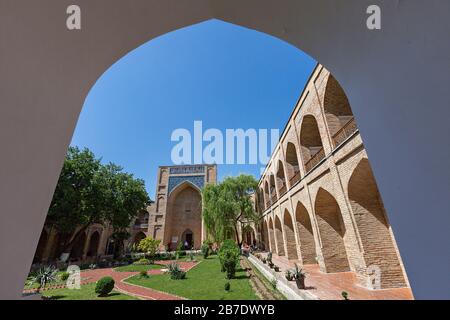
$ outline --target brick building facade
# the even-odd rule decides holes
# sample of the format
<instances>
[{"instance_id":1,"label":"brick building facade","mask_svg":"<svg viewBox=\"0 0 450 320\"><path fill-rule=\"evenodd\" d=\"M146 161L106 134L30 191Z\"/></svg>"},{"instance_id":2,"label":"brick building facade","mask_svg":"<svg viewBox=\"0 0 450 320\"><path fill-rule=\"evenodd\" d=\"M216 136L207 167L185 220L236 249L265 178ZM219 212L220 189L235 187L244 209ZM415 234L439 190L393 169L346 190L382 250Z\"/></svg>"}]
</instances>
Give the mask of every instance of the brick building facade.
<instances>
[{"instance_id":1,"label":"brick building facade","mask_svg":"<svg viewBox=\"0 0 450 320\"><path fill-rule=\"evenodd\" d=\"M193 247L199 249L205 237L205 231L203 227L202 212L201 190L204 185L217 182L217 169L216 165L188 165L184 166L165 166L159 167L158 174L158 178L156 190L155 203L149 207L150 219L148 234L155 239L161 240L161 248L165 249L174 250L180 242L184 245L187 242L189 248Z\"/></svg>"},{"instance_id":2,"label":"brick building facade","mask_svg":"<svg viewBox=\"0 0 450 320\"><path fill-rule=\"evenodd\" d=\"M350 271L355 273L361 285L371 287L375 270L379 270L381 277L381 288L393 288L409 286L403 264L371 168L366 151L345 93L333 76L323 66L317 65L309 80L261 177L256 201L258 210L263 216L263 223L257 229L259 239L267 249L289 260L296 260L303 264L319 264L321 271L331 273Z\"/></svg>"}]
</instances>

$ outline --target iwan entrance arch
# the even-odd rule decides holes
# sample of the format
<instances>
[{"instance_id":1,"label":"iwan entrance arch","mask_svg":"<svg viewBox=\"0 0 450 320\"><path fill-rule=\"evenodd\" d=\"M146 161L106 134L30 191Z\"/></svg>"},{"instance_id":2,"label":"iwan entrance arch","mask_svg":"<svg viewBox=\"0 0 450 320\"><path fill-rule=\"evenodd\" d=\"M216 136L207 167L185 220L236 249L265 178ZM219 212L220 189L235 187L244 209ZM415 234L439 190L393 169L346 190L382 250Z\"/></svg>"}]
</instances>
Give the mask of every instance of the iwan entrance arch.
<instances>
[{"instance_id":1,"label":"iwan entrance arch","mask_svg":"<svg viewBox=\"0 0 450 320\"><path fill-rule=\"evenodd\" d=\"M162 34L199 22L215 18L270 34L290 43L309 54L331 71L345 89L369 154L376 179L393 227L414 294L418 298L450 298L450 284L445 280L450 262L448 246L450 242L450 197L449 142L450 96L447 91L450 80L450 45L448 41L450 2L437 0L380 1L350 0L225 0L136 0L132 1L110 0L51 0L29 1L1 0L0 5L0 214L1 298L19 298L31 262L71 136L86 95L94 83L107 68L132 49ZM71 4L80 5L82 12L82 30L70 31L66 29L66 8ZM377 3L382 9L382 30L371 31L366 28L366 8Z\"/></svg>"}]
</instances>

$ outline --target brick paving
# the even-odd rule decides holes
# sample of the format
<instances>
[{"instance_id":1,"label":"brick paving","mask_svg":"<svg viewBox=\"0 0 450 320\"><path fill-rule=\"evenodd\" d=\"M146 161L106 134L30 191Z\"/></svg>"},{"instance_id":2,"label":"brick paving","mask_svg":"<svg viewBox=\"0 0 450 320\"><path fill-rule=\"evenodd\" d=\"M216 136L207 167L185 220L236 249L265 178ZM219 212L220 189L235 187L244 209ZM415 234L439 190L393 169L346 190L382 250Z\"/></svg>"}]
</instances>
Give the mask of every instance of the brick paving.
<instances>
[{"instance_id":1,"label":"brick paving","mask_svg":"<svg viewBox=\"0 0 450 320\"><path fill-rule=\"evenodd\" d=\"M111 268L106 268L102 269L86 270L81 271L81 283L82 285L96 282L103 277L110 276L115 280L115 289L120 292L146 300L181 300L185 298L155 290L123 282L124 280L135 275L139 274L139 272L118 272ZM177 262L183 270L187 272L197 264L197 262ZM156 275L164 273L159 269L154 269L147 272L150 275ZM156 264L165 265L165 266L169 265L172 261L157 261ZM59 286L57 287L51 287L47 289L61 288L65 286ZM23 292L32 292L32 290L27 290Z\"/></svg>"},{"instance_id":2,"label":"brick paving","mask_svg":"<svg viewBox=\"0 0 450 320\"><path fill-rule=\"evenodd\" d=\"M324 273L320 271L318 265L305 265L301 267L307 274L305 284L308 292L322 300L342 300L342 291L347 291L350 300L413 300L414 298L410 288L400 288L376 290L369 290L359 285L355 273L351 272L331 273ZM296 261L289 261L284 257L280 257L273 253L273 262L280 267L280 276L284 277L284 270L293 268ZM297 262L299 266L301 265Z\"/></svg>"}]
</instances>

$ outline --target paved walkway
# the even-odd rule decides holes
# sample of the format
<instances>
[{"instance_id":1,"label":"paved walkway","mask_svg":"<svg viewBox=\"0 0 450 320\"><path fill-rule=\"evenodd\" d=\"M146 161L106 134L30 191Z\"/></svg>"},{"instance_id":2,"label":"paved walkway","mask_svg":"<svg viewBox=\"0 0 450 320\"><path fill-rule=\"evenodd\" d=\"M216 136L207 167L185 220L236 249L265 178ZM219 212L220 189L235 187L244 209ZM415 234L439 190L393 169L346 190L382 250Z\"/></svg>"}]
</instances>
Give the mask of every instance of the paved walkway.
<instances>
[{"instance_id":1,"label":"paved walkway","mask_svg":"<svg viewBox=\"0 0 450 320\"><path fill-rule=\"evenodd\" d=\"M81 271L81 284L93 283L106 276L111 276L115 282L115 289L118 291L128 295L137 297L146 300L182 300L184 298L155 290L124 282L124 280L135 275L139 274L139 272L120 272L116 271L112 268L106 268L102 269L86 270ZM182 270L188 271L195 266L199 262L178 262ZM159 269L154 269L147 272L150 275L156 275L164 273ZM168 265L173 261L156 261L155 264Z\"/></svg>"},{"instance_id":2,"label":"paved walkway","mask_svg":"<svg viewBox=\"0 0 450 320\"><path fill-rule=\"evenodd\" d=\"M307 275L305 282L306 290L310 293L322 300L342 300L342 291L347 291L350 300L414 300L411 288L400 288L376 290L369 290L359 285L356 276L354 272L349 272L333 273L329 274L321 272L318 265L306 265L302 266ZM280 267L280 276L284 277L285 270L293 268L296 261L289 261L284 257L279 257L273 253L273 262ZM297 262L299 266L301 265Z\"/></svg>"}]
</instances>

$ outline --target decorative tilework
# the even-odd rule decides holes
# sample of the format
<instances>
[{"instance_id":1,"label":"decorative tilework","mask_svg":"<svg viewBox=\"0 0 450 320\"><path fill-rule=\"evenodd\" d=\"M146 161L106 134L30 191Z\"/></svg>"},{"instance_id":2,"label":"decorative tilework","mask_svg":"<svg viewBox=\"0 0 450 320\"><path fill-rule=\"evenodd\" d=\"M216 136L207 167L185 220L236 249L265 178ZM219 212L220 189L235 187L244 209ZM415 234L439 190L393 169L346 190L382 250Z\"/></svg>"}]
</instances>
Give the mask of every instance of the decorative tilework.
<instances>
[{"instance_id":1,"label":"decorative tilework","mask_svg":"<svg viewBox=\"0 0 450 320\"><path fill-rule=\"evenodd\" d=\"M168 190L169 195L173 189L180 184L186 181L188 181L195 185L201 189L203 188L204 184L204 175L201 175L197 176L173 176L169 177Z\"/></svg>"},{"instance_id":2,"label":"decorative tilework","mask_svg":"<svg viewBox=\"0 0 450 320\"><path fill-rule=\"evenodd\" d=\"M200 173L204 173L205 171L205 166L201 165L195 165L193 166L182 166L174 167L170 168L170 174L185 174Z\"/></svg>"}]
</instances>

